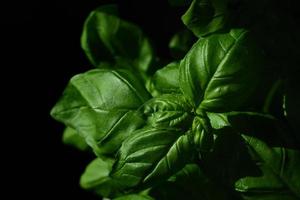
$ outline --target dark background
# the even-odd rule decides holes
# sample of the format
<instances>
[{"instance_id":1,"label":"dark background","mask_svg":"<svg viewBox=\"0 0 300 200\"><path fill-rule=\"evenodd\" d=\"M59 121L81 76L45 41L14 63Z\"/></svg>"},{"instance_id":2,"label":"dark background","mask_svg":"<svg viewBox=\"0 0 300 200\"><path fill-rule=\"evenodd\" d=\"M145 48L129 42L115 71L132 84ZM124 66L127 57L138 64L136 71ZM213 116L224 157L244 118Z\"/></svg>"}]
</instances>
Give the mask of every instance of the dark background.
<instances>
[{"instance_id":1,"label":"dark background","mask_svg":"<svg viewBox=\"0 0 300 200\"><path fill-rule=\"evenodd\" d=\"M91 69L90 65L86 59L80 47L80 39L83 23L90 11L102 4L109 3L115 1L93 0L75 1L67 0L37 1L31 0L27 1L13 1L1 3L0 12L1 80L1 97L2 131L1 148L5 161L2 165L3 180L5 187L3 191L7 193L11 200L15 197L28 197L32 199L59 198L92 200L97 198L92 194L81 189L78 184L79 178L86 165L94 157L62 144L61 137L64 126L50 118L49 113L51 109L60 96L69 79L76 74ZM167 1L155 0L157 1L119 0L121 16L142 26L143 30L156 41L156 49L160 55L168 57L167 43L169 38L174 30L180 28L181 24L174 24L175 18L179 23L182 12L171 12L167 5Z\"/></svg>"},{"instance_id":2,"label":"dark background","mask_svg":"<svg viewBox=\"0 0 300 200\"><path fill-rule=\"evenodd\" d=\"M80 175L92 157L62 144L61 139L62 132L64 127L50 118L49 113L51 108L58 99L71 76L89 69L89 65L80 48L80 38L83 21L90 11L103 1L89 0L76 2L69 0L55 1L12 1L1 6L1 70L2 100L4 100L2 110L4 109L6 118L2 132L6 137L2 141L3 152L7 160L2 172L6 178L4 192L7 192L9 199L29 197L31 199L59 199L98 199L92 194L81 189L78 184Z\"/></svg>"}]
</instances>

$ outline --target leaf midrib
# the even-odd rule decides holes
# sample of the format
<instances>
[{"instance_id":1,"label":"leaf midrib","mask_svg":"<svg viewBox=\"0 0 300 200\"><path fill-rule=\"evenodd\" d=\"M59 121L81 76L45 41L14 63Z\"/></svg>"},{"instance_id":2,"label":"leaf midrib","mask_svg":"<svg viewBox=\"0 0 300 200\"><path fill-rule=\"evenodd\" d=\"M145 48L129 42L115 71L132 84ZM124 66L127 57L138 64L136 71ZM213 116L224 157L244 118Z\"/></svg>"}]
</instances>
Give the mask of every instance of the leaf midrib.
<instances>
[{"instance_id":1,"label":"leaf midrib","mask_svg":"<svg viewBox=\"0 0 300 200\"><path fill-rule=\"evenodd\" d=\"M234 37L230 34L230 35L235 41L229 48L225 54L220 60L221 60L216 69L212 75L208 82L204 88L204 92L200 99L201 99L200 102L201 102L199 106L200 108L204 99L206 98L207 94L207 88L209 88L212 83L214 79L215 74L223 67L227 60L227 59L231 52L235 50L238 46L239 41L244 37L247 32L248 31L245 31L239 35L240 36L236 38Z\"/></svg>"}]
</instances>

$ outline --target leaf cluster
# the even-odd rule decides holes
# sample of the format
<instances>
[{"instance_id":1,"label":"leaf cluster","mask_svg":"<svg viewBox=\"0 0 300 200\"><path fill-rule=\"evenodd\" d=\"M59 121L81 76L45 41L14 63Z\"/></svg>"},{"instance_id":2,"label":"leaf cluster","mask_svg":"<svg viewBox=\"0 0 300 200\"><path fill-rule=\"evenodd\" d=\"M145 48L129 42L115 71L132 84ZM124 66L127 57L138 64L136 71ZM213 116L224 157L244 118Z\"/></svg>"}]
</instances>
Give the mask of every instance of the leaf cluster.
<instances>
[{"instance_id":1,"label":"leaf cluster","mask_svg":"<svg viewBox=\"0 0 300 200\"><path fill-rule=\"evenodd\" d=\"M71 79L62 96L51 111L52 118L67 125L63 137L64 143L72 145L83 151L92 152L96 157L87 167L80 180L81 186L98 194L116 200L186 199L223 200L241 199L296 200L300 198L300 135L296 128L299 123L300 96L295 77L295 64L299 58L293 44L296 35L291 31L294 24L286 7L280 8L271 0L254 1L238 0L195 0L191 1L169 0L171 6L187 8L182 17L182 21L186 28L174 34L169 43L171 59L161 57L144 31L135 24L120 18L117 5L102 6L91 12L84 25L81 40L82 48L94 69L75 76Z\"/></svg>"}]
</instances>

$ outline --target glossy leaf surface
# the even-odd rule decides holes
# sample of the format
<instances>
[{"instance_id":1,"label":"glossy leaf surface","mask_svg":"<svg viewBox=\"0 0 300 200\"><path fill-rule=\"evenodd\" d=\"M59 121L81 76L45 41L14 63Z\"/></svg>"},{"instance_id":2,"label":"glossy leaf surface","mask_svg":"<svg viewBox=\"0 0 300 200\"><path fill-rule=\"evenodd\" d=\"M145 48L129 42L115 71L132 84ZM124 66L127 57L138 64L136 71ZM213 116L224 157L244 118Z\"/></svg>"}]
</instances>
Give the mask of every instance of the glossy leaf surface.
<instances>
[{"instance_id":1,"label":"glossy leaf surface","mask_svg":"<svg viewBox=\"0 0 300 200\"><path fill-rule=\"evenodd\" d=\"M62 97L52 110L51 113L55 119L62 122L76 130L97 153L111 154L117 150L121 145L122 141L132 133L136 129L143 125L143 121L139 115L134 111L148 99L149 95L138 79L128 71L94 70L78 75L72 78Z\"/></svg>"},{"instance_id":2,"label":"glossy leaf surface","mask_svg":"<svg viewBox=\"0 0 300 200\"><path fill-rule=\"evenodd\" d=\"M260 70L263 66L263 59L262 61L263 52L257 48L251 40L250 33L242 29L232 29L229 33L213 35L204 39L200 39L192 48L180 64L180 73L179 77L180 85L182 91L191 104L199 110L205 110L215 112L219 112L230 111L237 108L244 103L249 98L253 91L257 86L260 79Z\"/></svg>"},{"instance_id":3,"label":"glossy leaf surface","mask_svg":"<svg viewBox=\"0 0 300 200\"><path fill-rule=\"evenodd\" d=\"M191 126L191 122L193 117L191 114L191 108L182 95L174 94L165 94L154 98L150 100L143 105L141 109L148 124L154 127L160 126L161 127L178 127L186 131Z\"/></svg>"},{"instance_id":4,"label":"glossy leaf surface","mask_svg":"<svg viewBox=\"0 0 300 200\"><path fill-rule=\"evenodd\" d=\"M115 166L112 175L114 178L127 187L134 187L141 183L148 184L162 181L167 178L180 169L189 161L192 156L192 146L189 137L183 133L180 129L172 128L149 128L151 127L138 130L133 136L124 141L119 151L118 161Z\"/></svg>"}]
</instances>

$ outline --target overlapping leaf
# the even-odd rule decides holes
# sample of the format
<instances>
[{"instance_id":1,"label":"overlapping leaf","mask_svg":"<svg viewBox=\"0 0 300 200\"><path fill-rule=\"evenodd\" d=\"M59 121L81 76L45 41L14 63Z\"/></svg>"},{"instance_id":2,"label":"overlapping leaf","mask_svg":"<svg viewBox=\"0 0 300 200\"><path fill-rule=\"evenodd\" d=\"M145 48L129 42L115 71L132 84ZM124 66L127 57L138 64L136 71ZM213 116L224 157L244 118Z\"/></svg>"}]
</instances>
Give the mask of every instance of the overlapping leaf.
<instances>
[{"instance_id":1,"label":"overlapping leaf","mask_svg":"<svg viewBox=\"0 0 300 200\"><path fill-rule=\"evenodd\" d=\"M109 196L122 195L118 182L115 182L109 175L112 169L113 164L115 160L106 158L107 159L96 158L87 166L84 172L81 177L80 182L81 187L88 190L92 190L93 191L101 196L107 197Z\"/></svg>"},{"instance_id":2,"label":"overlapping leaf","mask_svg":"<svg viewBox=\"0 0 300 200\"><path fill-rule=\"evenodd\" d=\"M203 159L204 167L210 175L223 184L233 187L240 194L243 199L268 199L273 200L282 199L295 200L299 198L299 190L300 186L298 181L300 177L299 171L295 170L300 167L300 152L295 145L295 141L278 121L270 116L256 113L244 113L232 112L224 115L218 119L227 118L225 122L220 122L228 125L223 128L218 129L215 133L217 135L213 152L202 157ZM219 168L215 163L222 163L222 168Z\"/></svg>"},{"instance_id":3,"label":"overlapping leaf","mask_svg":"<svg viewBox=\"0 0 300 200\"><path fill-rule=\"evenodd\" d=\"M196 147L199 151L211 151L212 147L213 147L214 139L212 132L212 129L208 117L195 117L193 123L192 127L192 131L194 139L194 143Z\"/></svg>"},{"instance_id":4,"label":"overlapping leaf","mask_svg":"<svg viewBox=\"0 0 300 200\"><path fill-rule=\"evenodd\" d=\"M84 138L75 130L69 127L66 127L63 134L63 141L65 144L73 146L82 151L85 151L89 149L89 147Z\"/></svg>"},{"instance_id":5,"label":"overlapping leaf","mask_svg":"<svg viewBox=\"0 0 300 200\"><path fill-rule=\"evenodd\" d=\"M126 187L134 187L140 184L148 184L158 182L165 180L174 173L182 168L191 158L193 149L188 135L186 135L179 129L167 127L166 128L158 127L155 128L149 127L135 131L137 132L131 137L124 141L118 153L119 155L118 160L111 175L113 178Z\"/></svg>"},{"instance_id":6,"label":"overlapping leaf","mask_svg":"<svg viewBox=\"0 0 300 200\"><path fill-rule=\"evenodd\" d=\"M186 12L182 17L182 20L185 25L198 37L205 36L208 34L215 32L225 27L226 24L228 19L228 9L227 0L193 0L189 8Z\"/></svg>"},{"instance_id":7,"label":"overlapping leaf","mask_svg":"<svg viewBox=\"0 0 300 200\"><path fill-rule=\"evenodd\" d=\"M253 91L257 86L260 79L260 71L263 66L263 52L252 42L250 33L242 29L232 29L229 33L219 34L215 34L204 39L200 39L193 47L182 61L180 65L180 73L179 78L181 90L191 104L199 110L205 110L215 112L219 112L230 111L239 107L249 98Z\"/></svg>"},{"instance_id":8,"label":"overlapping leaf","mask_svg":"<svg viewBox=\"0 0 300 200\"><path fill-rule=\"evenodd\" d=\"M117 8L115 5L109 5L107 6L103 6L91 12L85 22L81 39L81 43L82 47L92 64L96 67L102 66L103 67L107 67L106 63L118 63L119 66L132 68L133 71L137 70L142 73L146 72L154 58L152 48L149 41L145 36L140 28L133 24L119 18ZM107 66L112 67L112 64Z\"/></svg>"},{"instance_id":9,"label":"overlapping leaf","mask_svg":"<svg viewBox=\"0 0 300 200\"><path fill-rule=\"evenodd\" d=\"M229 121L239 132L243 133L243 137L247 143L255 153L264 169L262 169L263 173L262 178L243 180L242 186L248 183L255 189L261 189L262 191L266 190L272 194L274 199L280 199L280 197L285 196L290 199L296 199L300 198L300 171L295 169L300 168L300 153L299 148L295 142L293 135L289 134L282 126L279 121L271 118L264 117L260 115L250 114L233 114L228 117ZM264 183L264 187L257 187L260 183ZM250 192L252 188L249 185L248 189ZM258 191L256 194L260 194Z\"/></svg>"},{"instance_id":10,"label":"overlapping leaf","mask_svg":"<svg viewBox=\"0 0 300 200\"><path fill-rule=\"evenodd\" d=\"M73 77L65 91L63 96L51 111L52 116L57 120L62 122L76 130L97 153L111 154L121 146L122 141L126 138L136 129L142 126L144 122L141 118L135 111L142 104L149 99L149 95L138 79L128 71L94 70Z\"/></svg>"},{"instance_id":11,"label":"overlapping leaf","mask_svg":"<svg viewBox=\"0 0 300 200\"><path fill-rule=\"evenodd\" d=\"M154 75L151 80L150 90L152 90L155 96L159 95L160 94L181 93L179 85L179 63L177 62L173 62L158 70Z\"/></svg>"},{"instance_id":12,"label":"overlapping leaf","mask_svg":"<svg viewBox=\"0 0 300 200\"><path fill-rule=\"evenodd\" d=\"M193 117L191 114L191 108L182 95L174 94L166 94L154 98L145 103L141 108L145 118L148 124L154 127L160 126L161 127L178 127L186 131L191 126L191 122Z\"/></svg>"},{"instance_id":13,"label":"overlapping leaf","mask_svg":"<svg viewBox=\"0 0 300 200\"><path fill-rule=\"evenodd\" d=\"M197 200L199 199L204 200L234 200L236 199L231 191L226 190L226 188L218 183L211 180L204 174L199 165L195 164L187 164L185 167L168 180L172 183L171 188L176 188L176 191L167 191L170 193L174 193L179 196L180 195L176 193L182 193L186 196L182 197L186 199ZM175 197L171 199L180 199ZM166 193L166 196L171 194ZM166 200L169 198L165 198ZM163 190L165 189L160 189Z\"/></svg>"}]
</instances>

